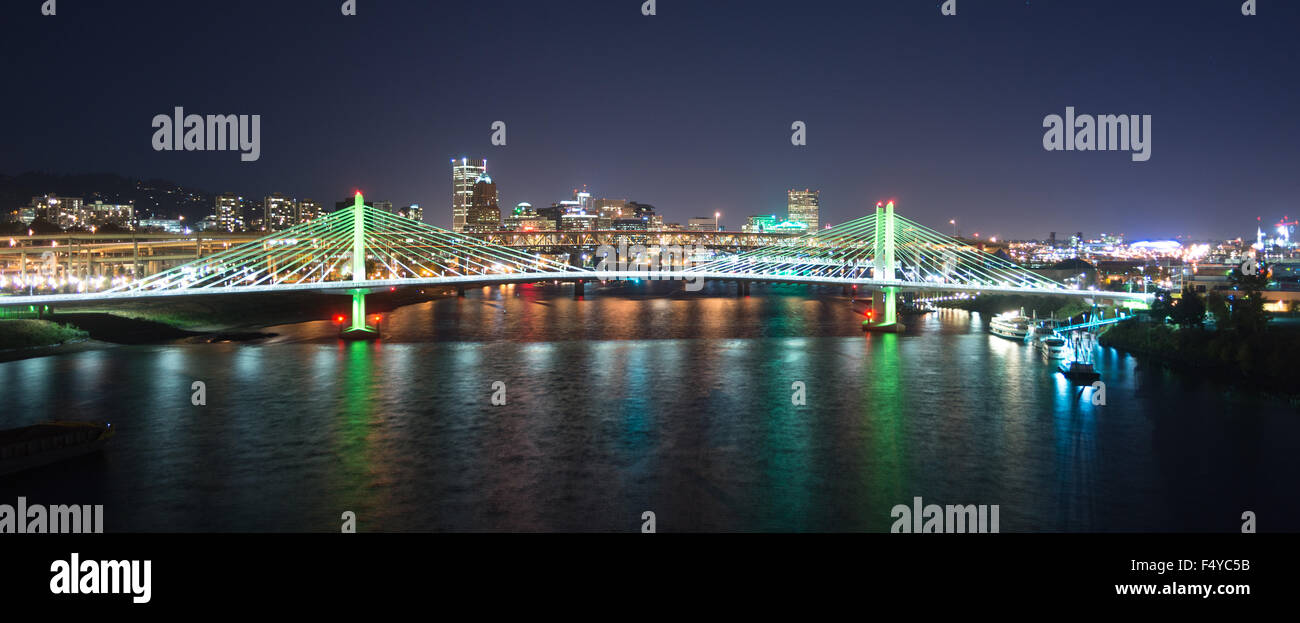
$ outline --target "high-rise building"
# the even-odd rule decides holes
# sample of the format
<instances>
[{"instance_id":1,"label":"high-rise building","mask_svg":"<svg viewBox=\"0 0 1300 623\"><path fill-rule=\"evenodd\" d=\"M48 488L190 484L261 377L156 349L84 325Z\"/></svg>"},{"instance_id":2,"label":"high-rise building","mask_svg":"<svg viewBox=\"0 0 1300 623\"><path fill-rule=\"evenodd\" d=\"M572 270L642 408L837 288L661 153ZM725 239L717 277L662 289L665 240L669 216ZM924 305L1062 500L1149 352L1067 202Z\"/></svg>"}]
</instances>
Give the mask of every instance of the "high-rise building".
<instances>
[{"instance_id":1,"label":"high-rise building","mask_svg":"<svg viewBox=\"0 0 1300 623\"><path fill-rule=\"evenodd\" d=\"M296 218L296 222L299 224L311 222L323 215L322 209L319 203L312 199L303 199L298 204L298 209Z\"/></svg>"},{"instance_id":2,"label":"high-rise building","mask_svg":"<svg viewBox=\"0 0 1300 623\"><path fill-rule=\"evenodd\" d=\"M646 222L648 231L658 231L664 229L664 225L662 216L657 214L654 206L649 204L645 204L634 202L628 202L623 211L624 218L637 218Z\"/></svg>"},{"instance_id":3,"label":"high-rise building","mask_svg":"<svg viewBox=\"0 0 1300 623\"><path fill-rule=\"evenodd\" d=\"M45 195L32 198L31 205L34 210L35 217L57 225L61 227L77 226L84 202L83 198L63 197Z\"/></svg>"},{"instance_id":4,"label":"high-rise building","mask_svg":"<svg viewBox=\"0 0 1300 623\"><path fill-rule=\"evenodd\" d=\"M403 208L398 211L398 216L416 221L423 221L423 209L417 204L412 204Z\"/></svg>"},{"instance_id":5,"label":"high-rise building","mask_svg":"<svg viewBox=\"0 0 1300 623\"><path fill-rule=\"evenodd\" d=\"M574 201L576 201L583 212L594 215L595 211L593 208L593 199L590 192L588 192L585 185L584 185L582 190L574 189Z\"/></svg>"},{"instance_id":6,"label":"high-rise building","mask_svg":"<svg viewBox=\"0 0 1300 623\"><path fill-rule=\"evenodd\" d=\"M499 230L501 225L501 216L499 207L497 186L485 171L473 185L467 210L466 221L462 230L466 232L490 232Z\"/></svg>"},{"instance_id":7,"label":"high-rise building","mask_svg":"<svg viewBox=\"0 0 1300 623\"><path fill-rule=\"evenodd\" d=\"M806 189L802 191L792 189L788 191L788 221L801 222L807 225L809 231L816 231L819 227L819 199L820 191L814 191Z\"/></svg>"},{"instance_id":8,"label":"high-rise building","mask_svg":"<svg viewBox=\"0 0 1300 623\"><path fill-rule=\"evenodd\" d=\"M263 230L268 231L281 231L292 227L298 223L297 206L293 200L279 193L274 193L264 197L262 218Z\"/></svg>"},{"instance_id":9,"label":"high-rise building","mask_svg":"<svg viewBox=\"0 0 1300 623\"><path fill-rule=\"evenodd\" d=\"M374 208L388 213L394 213L393 207L393 203L390 201L376 201L372 204Z\"/></svg>"},{"instance_id":10,"label":"high-rise building","mask_svg":"<svg viewBox=\"0 0 1300 623\"><path fill-rule=\"evenodd\" d=\"M468 213L474 190L475 185L480 178L486 174L486 159L472 163L468 158L463 158L459 161L452 160L453 203L452 207L453 215L452 230L458 232L464 231L467 223Z\"/></svg>"},{"instance_id":11,"label":"high-rise building","mask_svg":"<svg viewBox=\"0 0 1300 623\"><path fill-rule=\"evenodd\" d=\"M611 228L611 226L614 221L626 218L631 218L632 214L623 215L628 202L625 200L603 199L595 200L593 208L598 215L598 229L606 230Z\"/></svg>"},{"instance_id":12,"label":"high-rise building","mask_svg":"<svg viewBox=\"0 0 1300 623\"><path fill-rule=\"evenodd\" d=\"M215 197L215 206L214 219L217 229L231 232L243 230L243 219L242 204L243 198L231 193L226 193Z\"/></svg>"}]
</instances>

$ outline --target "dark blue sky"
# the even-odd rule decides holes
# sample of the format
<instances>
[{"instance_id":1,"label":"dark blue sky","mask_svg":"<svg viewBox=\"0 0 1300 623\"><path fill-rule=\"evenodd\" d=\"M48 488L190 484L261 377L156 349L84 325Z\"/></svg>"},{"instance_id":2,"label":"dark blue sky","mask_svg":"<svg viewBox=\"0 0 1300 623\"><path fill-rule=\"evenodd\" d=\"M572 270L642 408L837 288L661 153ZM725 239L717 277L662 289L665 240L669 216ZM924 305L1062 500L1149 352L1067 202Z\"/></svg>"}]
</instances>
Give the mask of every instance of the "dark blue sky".
<instances>
[{"instance_id":1,"label":"dark blue sky","mask_svg":"<svg viewBox=\"0 0 1300 623\"><path fill-rule=\"evenodd\" d=\"M11 0L5 4L0 36L10 89L3 99L1 171L114 172L254 195L277 191L331 202L360 187L372 199L422 204L432 224L450 225L450 158L487 157L505 207L520 201L549 205L585 182L594 194L653 203L671 221L720 211L733 229L749 214L784 211L786 188L821 188L824 221L840 222L862 214L880 198L897 197L902 213L940 230L956 217L963 231L1008 237L1045 237L1048 231L1124 232L1133 237L1249 235L1256 221L1300 215L1300 90L1297 86L1300 2L1261 0L1255 18L1240 15L1241 1L958 0L958 16L941 17L938 0L658 0L658 16L641 16L641 0L358 0L359 16L342 17L339 0L59 0L57 17L40 17L40 0ZM179 105L199 114L261 114L262 158L246 164L233 152L154 152L150 119ZM1045 152L1043 116L1063 113L1067 105L1090 114L1151 114L1153 119L1152 159L1141 164L1118 152ZM490 146L490 125L498 119L508 123L508 146ZM794 120L808 123L808 146L789 144Z\"/></svg>"}]
</instances>

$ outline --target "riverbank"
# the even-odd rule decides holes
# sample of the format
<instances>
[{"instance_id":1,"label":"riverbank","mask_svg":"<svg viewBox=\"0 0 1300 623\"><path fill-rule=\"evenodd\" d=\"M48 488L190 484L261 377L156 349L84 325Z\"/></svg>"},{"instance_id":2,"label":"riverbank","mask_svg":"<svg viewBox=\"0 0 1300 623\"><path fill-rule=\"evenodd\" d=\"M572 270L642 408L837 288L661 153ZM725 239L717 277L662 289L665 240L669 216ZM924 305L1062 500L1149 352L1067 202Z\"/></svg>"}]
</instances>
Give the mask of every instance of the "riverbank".
<instances>
[{"instance_id":1,"label":"riverbank","mask_svg":"<svg viewBox=\"0 0 1300 623\"><path fill-rule=\"evenodd\" d=\"M1222 382L1288 397L1294 402L1300 398L1300 388L1294 385L1292 372L1300 361L1300 327L1289 325L1269 326L1264 332L1251 336L1240 335L1236 332L1202 328L1183 328L1151 322L1140 322L1136 320L1119 323L1101 335L1099 344L1146 358L1179 371L1210 376Z\"/></svg>"},{"instance_id":2,"label":"riverbank","mask_svg":"<svg viewBox=\"0 0 1300 623\"><path fill-rule=\"evenodd\" d=\"M28 319L0 319L0 361L7 361L68 351L72 349L64 347L84 342L90 337L89 333L74 326L46 320Z\"/></svg>"},{"instance_id":3,"label":"riverbank","mask_svg":"<svg viewBox=\"0 0 1300 623\"><path fill-rule=\"evenodd\" d=\"M122 344L131 345L182 342L186 343L245 342L274 337L274 333L261 331L264 327L351 316L351 297L313 292L289 292L239 295L210 295L99 303L92 305L72 305L55 309L43 320L0 320L0 361L10 361ZM455 295L455 290L427 288L373 293L367 297L368 314L384 314L404 306ZM84 342L84 346L71 348L75 341Z\"/></svg>"},{"instance_id":4,"label":"riverbank","mask_svg":"<svg viewBox=\"0 0 1300 623\"><path fill-rule=\"evenodd\" d=\"M938 302L935 306L977 312L986 317L998 315L1010 311L1023 311L1026 316L1036 315L1040 318L1055 317L1059 319L1067 319L1091 310L1092 306L1077 297L1054 295L983 295L973 298Z\"/></svg>"},{"instance_id":5,"label":"riverbank","mask_svg":"<svg viewBox=\"0 0 1300 623\"><path fill-rule=\"evenodd\" d=\"M211 294L144 299L61 306L55 310L55 317L90 314L108 315L159 324L188 333L236 333L254 331L271 326L333 318L340 316L351 317L351 297L315 292L282 292L247 294ZM382 314L401 307L455 294L455 290L427 288L423 289L406 289L374 293L367 296L367 312L373 314ZM193 335L175 335L176 339Z\"/></svg>"}]
</instances>

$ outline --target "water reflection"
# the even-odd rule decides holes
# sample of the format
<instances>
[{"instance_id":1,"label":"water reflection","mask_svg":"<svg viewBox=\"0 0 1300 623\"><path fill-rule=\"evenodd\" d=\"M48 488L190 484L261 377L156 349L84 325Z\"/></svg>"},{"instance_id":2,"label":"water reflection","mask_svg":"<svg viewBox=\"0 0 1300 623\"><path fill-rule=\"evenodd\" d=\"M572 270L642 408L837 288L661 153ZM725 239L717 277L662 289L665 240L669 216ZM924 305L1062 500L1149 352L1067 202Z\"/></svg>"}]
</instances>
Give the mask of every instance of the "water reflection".
<instances>
[{"instance_id":1,"label":"water reflection","mask_svg":"<svg viewBox=\"0 0 1300 623\"><path fill-rule=\"evenodd\" d=\"M338 530L342 511L356 511L361 530L637 530L643 511L655 511L661 530L888 531L891 507L921 495L929 504L1000 504L1002 530L1230 530L1242 507L1267 513L1278 526L1300 526L1290 485L1300 473L1287 441L1297 434L1297 418L1284 407L1227 393L1104 351L1097 359L1108 388L1104 407L1069 386L1031 348L985 334L983 318L950 310L908 320L909 335L862 334L856 309L834 292L811 296L802 287L755 287L756 296L591 292L576 302L556 288L520 285L409 307L388 315L382 343L339 343L329 322L274 328L281 336L266 343L129 347L0 364L0 425L11 427L53 417L113 420L123 432L104 456L0 480L0 499L22 495L57 502L105 501L111 530ZM208 406L190 405L190 382L207 383ZM505 383L506 405L491 404L495 381ZM807 405L793 405L794 382L804 383Z\"/></svg>"}]
</instances>

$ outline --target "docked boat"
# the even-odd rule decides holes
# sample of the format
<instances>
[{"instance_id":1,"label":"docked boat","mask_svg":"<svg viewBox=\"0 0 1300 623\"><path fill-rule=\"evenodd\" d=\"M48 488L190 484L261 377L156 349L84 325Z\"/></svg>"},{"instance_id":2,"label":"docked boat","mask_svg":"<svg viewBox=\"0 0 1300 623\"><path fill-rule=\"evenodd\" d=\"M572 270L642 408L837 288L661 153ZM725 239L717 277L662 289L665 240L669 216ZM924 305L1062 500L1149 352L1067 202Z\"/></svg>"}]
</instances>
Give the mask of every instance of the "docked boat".
<instances>
[{"instance_id":1,"label":"docked boat","mask_svg":"<svg viewBox=\"0 0 1300 623\"><path fill-rule=\"evenodd\" d=\"M995 335L1006 338L1023 341L1029 336L1031 331L1030 318L1024 316L1022 309L1019 313L1009 312L993 317L990 321L990 332Z\"/></svg>"},{"instance_id":2,"label":"docked boat","mask_svg":"<svg viewBox=\"0 0 1300 623\"><path fill-rule=\"evenodd\" d=\"M1051 360L1062 360L1067 358L1069 349L1065 339L1052 335L1047 335L1040 337L1037 341L1037 345L1044 358Z\"/></svg>"},{"instance_id":3,"label":"docked boat","mask_svg":"<svg viewBox=\"0 0 1300 623\"><path fill-rule=\"evenodd\" d=\"M0 431L0 475L5 475L58 462L97 451L116 433L109 424L74 422L51 422L13 429Z\"/></svg>"}]
</instances>

